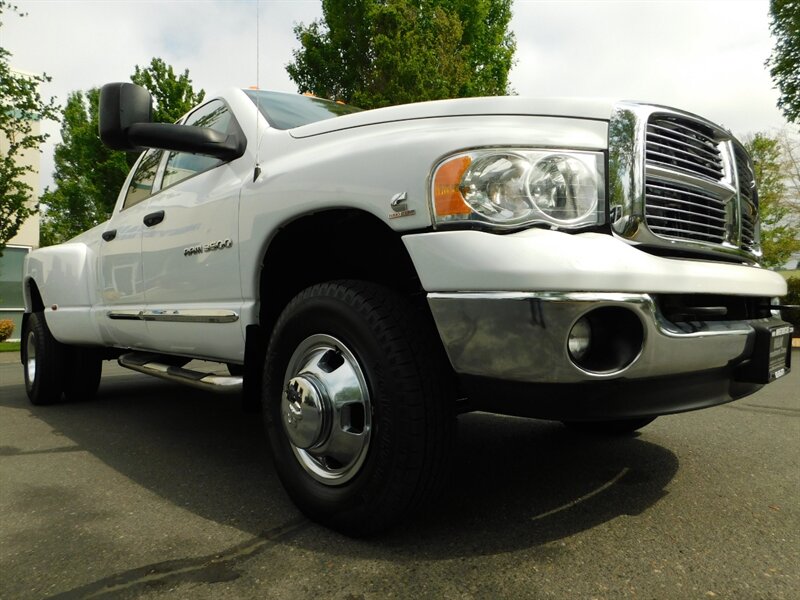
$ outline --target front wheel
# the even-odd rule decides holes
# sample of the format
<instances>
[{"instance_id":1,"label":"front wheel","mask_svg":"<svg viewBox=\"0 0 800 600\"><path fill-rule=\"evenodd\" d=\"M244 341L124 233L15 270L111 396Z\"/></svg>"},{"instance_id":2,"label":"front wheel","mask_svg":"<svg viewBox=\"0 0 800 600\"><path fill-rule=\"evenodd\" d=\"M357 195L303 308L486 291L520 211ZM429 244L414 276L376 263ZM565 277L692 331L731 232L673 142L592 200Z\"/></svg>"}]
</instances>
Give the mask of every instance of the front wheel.
<instances>
[{"instance_id":1,"label":"front wheel","mask_svg":"<svg viewBox=\"0 0 800 600\"><path fill-rule=\"evenodd\" d=\"M337 281L308 287L289 303L276 325L266 356L263 401L266 424L278 474L293 501L308 517L349 535L370 535L387 528L431 499L442 485L454 436L455 419L449 366L427 315L395 292L374 284L352 281Z\"/></svg>"}]
</instances>

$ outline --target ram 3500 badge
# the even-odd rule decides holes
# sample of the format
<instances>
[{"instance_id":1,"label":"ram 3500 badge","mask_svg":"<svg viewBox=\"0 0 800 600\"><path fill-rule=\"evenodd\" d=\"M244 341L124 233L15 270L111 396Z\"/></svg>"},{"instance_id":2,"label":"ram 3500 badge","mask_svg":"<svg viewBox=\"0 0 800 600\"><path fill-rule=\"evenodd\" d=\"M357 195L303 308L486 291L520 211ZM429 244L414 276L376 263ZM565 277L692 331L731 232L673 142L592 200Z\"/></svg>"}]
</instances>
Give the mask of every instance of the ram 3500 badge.
<instances>
[{"instance_id":1,"label":"ram 3500 badge","mask_svg":"<svg viewBox=\"0 0 800 600\"><path fill-rule=\"evenodd\" d=\"M252 90L230 90L193 109L177 124L151 124L151 98L143 88L117 82L102 89L100 135L109 147L142 153L123 186L110 220L62 245L30 253L23 282L26 300L22 353L28 394L35 405L87 397L96 392L103 359L116 358L124 367L206 389L239 393L248 409L262 410L279 476L293 500L309 517L354 535L373 533L396 523L437 493L449 468L457 413L477 409L556 420L578 430L616 434L634 431L661 415L711 406L748 395L789 370L789 328L771 302L787 290L782 277L760 267L758 199L750 157L731 133L700 117L670 108L626 102L481 98L434 102L364 111L314 98ZM227 363L229 371L199 372L189 364L193 358Z\"/></svg>"}]
</instances>

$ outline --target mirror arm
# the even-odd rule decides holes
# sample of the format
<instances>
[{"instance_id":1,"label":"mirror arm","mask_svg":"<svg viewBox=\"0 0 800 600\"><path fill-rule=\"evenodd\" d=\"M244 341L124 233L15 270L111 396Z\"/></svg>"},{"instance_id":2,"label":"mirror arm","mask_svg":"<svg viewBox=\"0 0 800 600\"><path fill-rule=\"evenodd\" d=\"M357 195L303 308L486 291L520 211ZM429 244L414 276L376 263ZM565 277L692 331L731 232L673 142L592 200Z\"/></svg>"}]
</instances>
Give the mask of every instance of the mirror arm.
<instances>
[{"instance_id":1,"label":"mirror arm","mask_svg":"<svg viewBox=\"0 0 800 600\"><path fill-rule=\"evenodd\" d=\"M243 155L245 148L243 136L232 134L228 135L207 128L192 126L161 123L137 123L130 126L126 133L131 144L141 148L156 148L173 151L186 152L210 156L224 160L232 160Z\"/></svg>"}]
</instances>

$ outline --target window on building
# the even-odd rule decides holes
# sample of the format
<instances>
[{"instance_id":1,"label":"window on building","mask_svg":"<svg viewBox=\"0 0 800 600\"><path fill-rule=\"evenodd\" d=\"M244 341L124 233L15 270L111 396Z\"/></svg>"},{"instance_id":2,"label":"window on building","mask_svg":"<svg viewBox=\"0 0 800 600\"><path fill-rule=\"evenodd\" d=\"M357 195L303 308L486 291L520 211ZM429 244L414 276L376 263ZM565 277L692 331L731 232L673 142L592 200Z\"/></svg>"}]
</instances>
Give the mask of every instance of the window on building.
<instances>
[{"instance_id":1,"label":"window on building","mask_svg":"<svg viewBox=\"0 0 800 600\"><path fill-rule=\"evenodd\" d=\"M24 258L31 249L26 247L6 247L0 257L0 320L10 319L14 324L14 331L9 339L19 339L21 332L21 321L25 306L22 286Z\"/></svg>"}]
</instances>

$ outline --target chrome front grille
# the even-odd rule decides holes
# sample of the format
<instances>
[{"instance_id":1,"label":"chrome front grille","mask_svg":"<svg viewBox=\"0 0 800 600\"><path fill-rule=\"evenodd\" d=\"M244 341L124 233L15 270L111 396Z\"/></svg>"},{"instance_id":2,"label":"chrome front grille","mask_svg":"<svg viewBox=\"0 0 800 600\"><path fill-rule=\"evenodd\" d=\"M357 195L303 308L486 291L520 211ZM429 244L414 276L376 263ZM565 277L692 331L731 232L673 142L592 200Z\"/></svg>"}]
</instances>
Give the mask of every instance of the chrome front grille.
<instances>
[{"instance_id":1,"label":"chrome front grille","mask_svg":"<svg viewBox=\"0 0 800 600\"><path fill-rule=\"evenodd\" d=\"M757 252L757 213L753 171L750 160L744 148L723 130L684 116L653 114L647 121L645 136L645 154L644 217L646 225L653 235L672 241L683 241L743 250L752 253Z\"/></svg>"},{"instance_id":2,"label":"chrome front grille","mask_svg":"<svg viewBox=\"0 0 800 600\"><path fill-rule=\"evenodd\" d=\"M609 142L608 199L610 224L614 233L644 249L651 248L659 253L684 255L688 252L712 260L757 262L761 256L759 234L758 199L755 187L752 162L744 148L728 131L700 117L670 108L631 102L621 102L616 105L609 124Z\"/></svg>"},{"instance_id":3,"label":"chrome front grille","mask_svg":"<svg viewBox=\"0 0 800 600\"><path fill-rule=\"evenodd\" d=\"M719 181L724 178L723 163L718 141L712 129L685 118L673 116L655 116L648 121L646 136L646 159L648 163Z\"/></svg>"}]
</instances>

